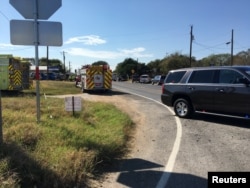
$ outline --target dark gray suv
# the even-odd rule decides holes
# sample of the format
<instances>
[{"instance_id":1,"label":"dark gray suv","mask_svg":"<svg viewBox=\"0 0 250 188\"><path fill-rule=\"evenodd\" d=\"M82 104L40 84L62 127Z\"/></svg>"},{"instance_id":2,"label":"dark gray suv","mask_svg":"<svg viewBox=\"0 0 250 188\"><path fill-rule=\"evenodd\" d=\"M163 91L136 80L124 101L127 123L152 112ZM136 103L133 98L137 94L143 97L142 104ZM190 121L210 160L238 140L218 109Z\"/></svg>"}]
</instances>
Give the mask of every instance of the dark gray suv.
<instances>
[{"instance_id":1,"label":"dark gray suv","mask_svg":"<svg viewBox=\"0 0 250 188\"><path fill-rule=\"evenodd\" d=\"M162 86L161 100L165 105L173 107L176 115L180 117L187 118L191 116L194 112L199 113L203 113L226 116L231 116L245 118L250 118L250 66L225 66L219 67L207 67L189 68L174 70L169 72Z\"/></svg>"}]
</instances>

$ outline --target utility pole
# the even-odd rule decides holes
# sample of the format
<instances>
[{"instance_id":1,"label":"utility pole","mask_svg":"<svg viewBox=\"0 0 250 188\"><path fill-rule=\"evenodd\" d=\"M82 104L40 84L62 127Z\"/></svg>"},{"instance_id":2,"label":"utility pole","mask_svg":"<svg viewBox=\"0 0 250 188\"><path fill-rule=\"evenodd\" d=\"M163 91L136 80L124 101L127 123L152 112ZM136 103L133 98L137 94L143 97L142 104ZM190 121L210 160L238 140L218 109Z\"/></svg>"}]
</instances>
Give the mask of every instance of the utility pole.
<instances>
[{"instance_id":1,"label":"utility pole","mask_svg":"<svg viewBox=\"0 0 250 188\"><path fill-rule=\"evenodd\" d=\"M231 67L233 64L233 43L234 39L233 41L234 34L234 31L232 28L231 41Z\"/></svg>"},{"instance_id":2,"label":"utility pole","mask_svg":"<svg viewBox=\"0 0 250 188\"><path fill-rule=\"evenodd\" d=\"M190 58L189 56L190 62L190 68L192 65L192 43L194 39L193 32L193 25L191 25L190 39Z\"/></svg>"},{"instance_id":3,"label":"utility pole","mask_svg":"<svg viewBox=\"0 0 250 188\"><path fill-rule=\"evenodd\" d=\"M64 67L63 66L64 72L64 80L66 80L66 72L65 59L65 53L67 52L64 51L60 53L64 54L63 55L63 59Z\"/></svg>"},{"instance_id":4,"label":"utility pole","mask_svg":"<svg viewBox=\"0 0 250 188\"><path fill-rule=\"evenodd\" d=\"M47 64L47 81L49 78L49 47L47 45L47 60L46 58Z\"/></svg>"},{"instance_id":5,"label":"utility pole","mask_svg":"<svg viewBox=\"0 0 250 188\"><path fill-rule=\"evenodd\" d=\"M64 68L64 73L66 74L65 61L65 52L63 50L63 56Z\"/></svg>"},{"instance_id":6,"label":"utility pole","mask_svg":"<svg viewBox=\"0 0 250 188\"><path fill-rule=\"evenodd\" d=\"M71 64L69 60L69 72L71 72Z\"/></svg>"}]
</instances>

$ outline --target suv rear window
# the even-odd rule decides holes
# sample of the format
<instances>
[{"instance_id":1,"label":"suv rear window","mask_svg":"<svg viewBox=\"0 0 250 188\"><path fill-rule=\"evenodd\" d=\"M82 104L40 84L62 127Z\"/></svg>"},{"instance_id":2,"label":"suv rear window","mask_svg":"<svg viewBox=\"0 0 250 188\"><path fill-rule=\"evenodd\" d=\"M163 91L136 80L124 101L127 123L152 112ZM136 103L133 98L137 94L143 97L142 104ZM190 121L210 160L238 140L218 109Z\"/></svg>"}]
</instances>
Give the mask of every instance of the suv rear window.
<instances>
[{"instance_id":1,"label":"suv rear window","mask_svg":"<svg viewBox=\"0 0 250 188\"><path fill-rule=\"evenodd\" d=\"M200 70L198 71L193 71L193 72L188 82L191 83L211 83L215 82L213 81L215 70Z\"/></svg>"},{"instance_id":2,"label":"suv rear window","mask_svg":"<svg viewBox=\"0 0 250 188\"><path fill-rule=\"evenodd\" d=\"M165 83L176 83L180 82L180 81L186 72L187 71L177 71L175 72L169 72L165 81Z\"/></svg>"}]
</instances>

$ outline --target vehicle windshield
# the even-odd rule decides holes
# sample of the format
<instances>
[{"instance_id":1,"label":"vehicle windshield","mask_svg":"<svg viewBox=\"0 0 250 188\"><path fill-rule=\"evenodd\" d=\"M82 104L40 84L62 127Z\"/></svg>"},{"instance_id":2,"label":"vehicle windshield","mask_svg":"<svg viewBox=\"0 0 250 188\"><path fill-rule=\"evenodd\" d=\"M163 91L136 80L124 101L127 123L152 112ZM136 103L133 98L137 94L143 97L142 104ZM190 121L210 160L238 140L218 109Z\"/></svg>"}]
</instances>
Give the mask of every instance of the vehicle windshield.
<instances>
[{"instance_id":1,"label":"vehicle windshield","mask_svg":"<svg viewBox=\"0 0 250 188\"><path fill-rule=\"evenodd\" d=\"M162 77L159 75L158 75L153 78L157 80L158 80Z\"/></svg>"}]
</instances>

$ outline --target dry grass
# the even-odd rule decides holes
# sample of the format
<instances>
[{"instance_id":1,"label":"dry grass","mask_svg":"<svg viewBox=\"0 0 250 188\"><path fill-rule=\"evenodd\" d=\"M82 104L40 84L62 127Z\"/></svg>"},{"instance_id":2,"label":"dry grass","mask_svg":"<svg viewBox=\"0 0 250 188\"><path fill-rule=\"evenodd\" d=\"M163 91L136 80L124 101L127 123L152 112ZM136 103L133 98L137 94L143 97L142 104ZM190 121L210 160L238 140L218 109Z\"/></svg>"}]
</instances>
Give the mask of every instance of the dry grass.
<instances>
[{"instance_id":1,"label":"dry grass","mask_svg":"<svg viewBox=\"0 0 250 188\"><path fill-rule=\"evenodd\" d=\"M133 126L133 123L128 116L120 111L112 105L96 102L83 101L84 104L82 112L78 112L72 117L72 113L64 111L64 99L54 98L47 98L41 97L41 121L38 125L36 121L36 103L35 96L27 94L21 96L11 97L3 96L2 101L3 125L3 135L4 141L0 155L0 187L31 187L35 186L42 187L85 187L88 183L88 178L92 176L98 171L97 164L107 163L123 154L126 150L126 144L129 136L129 132ZM74 87L73 83L69 84L65 82L55 82L56 86L61 85L55 90L52 82L44 83L47 93L60 93L65 87ZM48 88L53 87L53 92ZM66 83L66 86L62 84Z\"/></svg>"}]
</instances>

